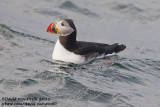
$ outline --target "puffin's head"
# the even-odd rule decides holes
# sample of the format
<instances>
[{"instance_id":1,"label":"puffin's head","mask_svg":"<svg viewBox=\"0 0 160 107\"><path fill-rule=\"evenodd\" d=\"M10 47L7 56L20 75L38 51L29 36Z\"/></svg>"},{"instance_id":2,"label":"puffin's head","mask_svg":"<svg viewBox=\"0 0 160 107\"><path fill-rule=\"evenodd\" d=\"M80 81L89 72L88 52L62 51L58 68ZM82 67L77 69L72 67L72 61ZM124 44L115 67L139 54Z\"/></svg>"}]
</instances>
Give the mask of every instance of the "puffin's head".
<instances>
[{"instance_id":1,"label":"puffin's head","mask_svg":"<svg viewBox=\"0 0 160 107\"><path fill-rule=\"evenodd\" d=\"M60 36L67 36L74 32L76 32L76 30L75 26L73 22L73 20L69 19L63 19L58 21L57 21L50 24L47 29L46 32L52 33L55 34L60 34Z\"/></svg>"}]
</instances>

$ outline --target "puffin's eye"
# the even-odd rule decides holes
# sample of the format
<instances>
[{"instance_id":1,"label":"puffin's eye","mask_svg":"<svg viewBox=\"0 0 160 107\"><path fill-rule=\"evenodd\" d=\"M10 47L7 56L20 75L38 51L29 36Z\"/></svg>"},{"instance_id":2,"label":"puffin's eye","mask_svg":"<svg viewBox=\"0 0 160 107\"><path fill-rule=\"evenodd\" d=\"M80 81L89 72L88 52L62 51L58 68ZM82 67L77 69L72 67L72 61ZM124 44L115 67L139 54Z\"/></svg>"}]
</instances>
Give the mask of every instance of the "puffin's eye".
<instances>
[{"instance_id":1,"label":"puffin's eye","mask_svg":"<svg viewBox=\"0 0 160 107\"><path fill-rule=\"evenodd\" d=\"M61 25L64 26L63 22Z\"/></svg>"}]
</instances>

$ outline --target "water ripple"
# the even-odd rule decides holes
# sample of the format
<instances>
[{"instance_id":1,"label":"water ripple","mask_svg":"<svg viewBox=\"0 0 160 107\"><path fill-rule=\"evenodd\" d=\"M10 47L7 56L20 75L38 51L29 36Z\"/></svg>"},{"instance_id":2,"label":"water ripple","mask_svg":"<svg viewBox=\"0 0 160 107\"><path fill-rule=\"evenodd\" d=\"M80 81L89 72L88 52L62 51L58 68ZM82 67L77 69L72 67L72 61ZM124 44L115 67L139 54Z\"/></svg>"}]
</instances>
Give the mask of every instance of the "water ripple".
<instances>
[{"instance_id":1,"label":"water ripple","mask_svg":"<svg viewBox=\"0 0 160 107\"><path fill-rule=\"evenodd\" d=\"M37 40L41 40L45 42L46 41L51 43L55 43L52 41L51 41L44 39L40 38L36 36L29 35L21 32L18 32L3 24L0 24L0 33L3 33L1 34L7 38L7 39L11 39L15 37L14 36L21 36L31 38ZM14 33L16 35L13 36Z\"/></svg>"},{"instance_id":2,"label":"water ripple","mask_svg":"<svg viewBox=\"0 0 160 107\"><path fill-rule=\"evenodd\" d=\"M85 8L81 8L76 5L70 1L66 1L59 6L60 8L69 10L80 13L85 15L94 17L99 16L97 14L92 12L89 10Z\"/></svg>"},{"instance_id":3,"label":"water ripple","mask_svg":"<svg viewBox=\"0 0 160 107\"><path fill-rule=\"evenodd\" d=\"M28 86L37 84L38 82L32 79L27 79L23 81L20 83L22 86Z\"/></svg>"}]
</instances>

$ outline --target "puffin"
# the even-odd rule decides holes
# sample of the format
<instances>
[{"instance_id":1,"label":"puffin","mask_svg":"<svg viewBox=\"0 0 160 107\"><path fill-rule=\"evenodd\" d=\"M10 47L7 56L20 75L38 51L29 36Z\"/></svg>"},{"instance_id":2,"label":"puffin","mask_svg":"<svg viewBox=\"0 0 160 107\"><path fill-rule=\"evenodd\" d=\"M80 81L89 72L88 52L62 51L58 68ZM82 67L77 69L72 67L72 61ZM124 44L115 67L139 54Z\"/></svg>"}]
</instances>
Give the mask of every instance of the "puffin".
<instances>
[{"instance_id":1,"label":"puffin","mask_svg":"<svg viewBox=\"0 0 160 107\"><path fill-rule=\"evenodd\" d=\"M116 55L121 51L122 51L127 47L123 44L119 45L120 44L116 43L109 45L110 44L92 42L78 41L76 40L77 32L75 25L72 19L61 19L50 24L47 29L46 32L48 32L54 34L59 34L59 37L56 43L53 51L52 58L54 60L59 60L65 62L77 64L85 64L90 62L96 59L104 58L109 56Z\"/></svg>"}]
</instances>

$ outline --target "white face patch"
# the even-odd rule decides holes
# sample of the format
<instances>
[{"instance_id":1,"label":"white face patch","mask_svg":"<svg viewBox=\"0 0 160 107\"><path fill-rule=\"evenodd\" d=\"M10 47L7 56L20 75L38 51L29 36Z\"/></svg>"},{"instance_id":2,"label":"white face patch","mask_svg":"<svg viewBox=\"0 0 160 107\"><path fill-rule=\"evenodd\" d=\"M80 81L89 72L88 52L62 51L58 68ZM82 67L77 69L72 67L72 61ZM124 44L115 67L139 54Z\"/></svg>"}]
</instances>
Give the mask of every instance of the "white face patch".
<instances>
[{"instance_id":1,"label":"white face patch","mask_svg":"<svg viewBox=\"0 0 160 107\"><path fill-rule=\"evenodd\" d=\"M59 21L56 25L57 29L58 27L58 32L60 35L61 36L67 36L71 34L73 31L74 33L74 30L66 21L62 20L63 21Z\"/></svg>"}]
</instances>

